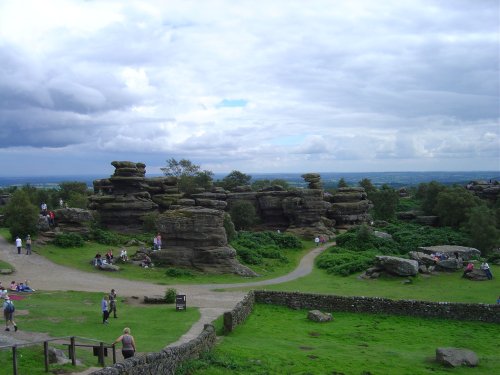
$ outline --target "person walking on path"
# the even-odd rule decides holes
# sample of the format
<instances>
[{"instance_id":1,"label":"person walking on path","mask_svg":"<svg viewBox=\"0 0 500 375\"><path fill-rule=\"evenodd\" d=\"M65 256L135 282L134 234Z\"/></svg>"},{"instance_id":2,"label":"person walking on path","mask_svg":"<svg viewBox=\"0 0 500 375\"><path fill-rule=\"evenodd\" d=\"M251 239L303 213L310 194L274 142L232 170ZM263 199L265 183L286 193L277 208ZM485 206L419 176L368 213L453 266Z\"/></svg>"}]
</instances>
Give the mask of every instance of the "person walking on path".
<instances>
[{"instance_id":1,"label":"person walking on path","mask_svg":"<svg viewBox=\"0 0 500 375\"><path fill-rule=\"evenodd\" d=\"M9 325L9 321L11 323L14 328L14 331L17 332L18 328L13 318L15 307L13 303L10 299L8 295L5 298L3 305L3 310L6 326L5 331L10 331Z\"/></svg>"},{"instance_id":2,"label":"person walking on path","mask_svg":"<svg viewBox=\"0 0 500 375\"><path fill-rule=\"evenodd\" d=\"M106 294L101 301L101 306L102 314L103 324L108 324L109 311L108 310L108 300L109 298Z\"/></svg>"},{"instance_id":3,"label":"person walking on path","mask_svg":"<svg viewBox=\"0 0 500 375\"><path fill-rule=\"evenodd\" d=\"M113 311L113 317L116 318L117 318L116 308L116 304L117 294L116 295L115 289L111 289L111 291L108 297L109 299L109 314L110 316Z\"/></svg>"},{"instance_id":4,"label":"person walking on path","mask_svg":"<svg viewBox=\"0 0 500 375\"><path fill-rule=\"evenodd\" d=\"M22 241L19 236L17 236L15 241L17 249L18 254L21 254L22 246Z\"/></svg>"},{"instance_id":5,"label":"person walking on path","mask_svg":"<svg viewBox=\"0 0 500 375\"><path fill-rule=\"evenodd\" d=\"M113 343L114 344L121 342L122 344L122 354L125 359L129 358L134 356L136 350L135 341L133 337L130 333L130 327L129 329L128 327L123 329L123 334L116 339Z\"/></svg>"},{"instance_id":6,"label":"person walking on path","mask_svg":"<svg viewBox=\"0 0 500 375\"><path fill-rule=\"evenodd\" d=\"M320 238L318 237L316 237L314 241L317 247L318 245L319 247L320 242Z\"/></svg>"},{"instance_id":7,"label":"person walking on path","mask_svg":"<svg viewBox=\"0 0 500 375\"><path fill-rule=\"evenodd\" d=\"M26 238L25 244L26 248L26 253L27 255L31 255L31 249L32 241L30 235L28 234Z\"/></svg>"}]
</instances>

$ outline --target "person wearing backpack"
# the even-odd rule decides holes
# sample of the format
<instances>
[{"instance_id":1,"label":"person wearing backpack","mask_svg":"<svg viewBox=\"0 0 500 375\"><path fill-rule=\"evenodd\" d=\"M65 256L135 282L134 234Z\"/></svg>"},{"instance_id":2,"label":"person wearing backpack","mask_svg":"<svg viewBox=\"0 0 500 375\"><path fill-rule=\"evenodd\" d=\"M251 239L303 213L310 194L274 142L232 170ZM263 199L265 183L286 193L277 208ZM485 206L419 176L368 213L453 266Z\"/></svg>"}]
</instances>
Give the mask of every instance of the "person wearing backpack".
<instances>
[{"instance_id":1,"label":"person wearing backpack","mask_svg":"<svg viewBox=\"0 0 500 375\"><path fill-rule=\"evenodd\" d=\"M15 307L13 303L7 295L3 304L3 309L6 325L5 331L10 331L9 325L9 321L13 326L15 332L17 332L18 328L13 318Z\"/></svg>"}]
</instances>

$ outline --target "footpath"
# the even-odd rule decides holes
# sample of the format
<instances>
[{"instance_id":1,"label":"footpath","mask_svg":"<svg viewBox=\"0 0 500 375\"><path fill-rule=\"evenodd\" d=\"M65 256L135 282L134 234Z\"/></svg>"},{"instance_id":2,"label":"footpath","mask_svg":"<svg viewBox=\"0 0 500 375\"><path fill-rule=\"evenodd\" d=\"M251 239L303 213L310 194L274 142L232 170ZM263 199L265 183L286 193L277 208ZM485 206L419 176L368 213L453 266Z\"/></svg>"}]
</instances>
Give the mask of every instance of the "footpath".
<instances>
[{"instance_id":1,"label":"footpath","mask_svg":"<svg viewBox=\"0 0 500 375\"><path fill-rule=\"evenodd\" d=\"M0 259L9 263L15 268L16 272L11 275L0 275L0 280L4 286L8 286L12 280L20 281L28 279L33 287L39 290L50 291L70 290L108 293L111 288L116 289L120 297L139 297L157 295L163 295L165 291L165 286L146 282L109 277L104 274L89 273L64 266L58 265L35 253L30 255L18 254L14 244L8 243L4 238L0 236ZM189 306L198 308L200 312L200 319L177 341L167 346L175 346L189 341L201 333L205 324L212 322L226 311L233 309L243 298L246 292L238 291L214 291L214 289L225 289L249 287L256 287L277 284L293 280L309 274L312 270L315 258L334 243L328 243L321 246L315 247L303 257L295 270L288 274L274 279L243 283L229 284L168 285L177 290L179 294L186 294ZM0 345L7 345L32 341L38 341L42 339L43 334L24 332L20 329L15 336L10 332L0 331Z\"/></svg>"}]
</instances>

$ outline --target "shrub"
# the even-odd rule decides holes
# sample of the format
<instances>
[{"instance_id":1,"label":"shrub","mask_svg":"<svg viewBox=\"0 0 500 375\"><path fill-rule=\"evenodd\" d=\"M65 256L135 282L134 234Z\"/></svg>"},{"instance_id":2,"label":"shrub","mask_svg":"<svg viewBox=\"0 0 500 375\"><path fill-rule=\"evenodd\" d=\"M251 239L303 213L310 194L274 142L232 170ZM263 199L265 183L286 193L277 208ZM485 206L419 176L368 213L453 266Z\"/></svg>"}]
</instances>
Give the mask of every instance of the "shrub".
<instances>
[{"instance_id":1,"label":"shrub","mask_svg":"<svg viewBox=\"0 0 500 375\"><path fill-rule=\"evenodd\" d=\"M193 274L190 270L185 269L173 268L167 268L165 272L165 275L171 277L191 277L195 276Z\"/></svg>"},{"instance_id":2,"label":"shrub","mask_svg":"<svg viewBox=\"0 0 500 375\"><path fill-rule=\"evenodd\" d=\"M104 230L100 228L94 228L91 233L91 236L97 243L107 245L119 245L123 243L124 241L124 237L116 233Z\"/></svg>"},{"instance_id":3,"label":"shrub","mask_svg":"<svg viewBox=\"0 0 500 375\"><path fill-rule=\"evenodd\" d=\"M74 233L64 233L57 235L54 240L53 243L57 246L65 248L76 247L83 247L84 243L84 240L82 236L78 234Z\"/></svg>"},{"instance_id":4,"label":"shrub","mask_svg":"<svg viewBox=\"0 0 500 375\"><path fill-rule=\"evenodd\" d=\"M235 201L231 206L230 210L229 210L231 218L237 230L247 229L257 222L257 216L255 208L253 204L247 201Z\"/></svg>"},{"instance_id":5,"label":"shrub","mask_svg":"<svg viewBox=\"0 0 500 375\"><path fill-rule=\"evenodd\" d=\"M318 257L316 263L319 268L324 269L329 273L347 276L353 273L363 271L372 265L374 258L378 251L371 250L369 251L357 252L336 247L332 247L329 251L325 252Z\"/></svg>"},{"instance_id":6,"label":"shrub","mask_svg":"<svg viewBox=\"0 0 500 375\"><path fill-rule=\"evenodd\" d=\"M166 303L174 303L176 300L177 290L173 288L170 288L166 290L165 295L165 299Z\"/></svg>"},{"instance_id":7,"label":"shrub","mask_svg":"<svg viewBox=\"0 0 500 375\"><path fill-rule=\"evenodd\" d=\"M237 233L235 229L235 226L231 219L231 216L227 213L225 213L224 216L223 224L228 242L233 240L237 238Z\"/></svg>"}]
</instances>

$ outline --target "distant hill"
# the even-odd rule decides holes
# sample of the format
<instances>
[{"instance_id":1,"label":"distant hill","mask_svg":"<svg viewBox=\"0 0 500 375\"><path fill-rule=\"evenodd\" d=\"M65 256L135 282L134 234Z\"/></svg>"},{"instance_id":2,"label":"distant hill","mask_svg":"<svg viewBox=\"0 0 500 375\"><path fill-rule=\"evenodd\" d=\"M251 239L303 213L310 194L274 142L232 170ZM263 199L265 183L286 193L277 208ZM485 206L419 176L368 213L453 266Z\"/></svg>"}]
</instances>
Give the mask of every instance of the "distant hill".
<instances>
[{"instance_id":1,"label":"distant hill","mask_svg":"<svg viewBox=\"0 0 500 375\"><path fill-rule=\"evenodd\" d=\"M436 181L443 184L465 184L473 180L500 180L500 171L482 171L448 172L445 171L441 172L365 172L347 173L327 172L321 173L322 181L325 188L336 187L339 180L343 178L349 186L357 186L359 181L365 178L370 179L375 186L379 186L387 184L393 187L414 186L425 182ZM31 185L46 188L56 187L60 182L71 181L85 182L91 188L93 180L110 177L106 176L74 175L72 176L47 176L25 177L0 177L0 187ZM307 185L301 177L301 173L250 173L253 180L262 179L283 179L290 183L291 186L300 187L304 187ZM215 173L214 179L221 179L228 174ZM148 177L153 177L156 175L148 175Z\"/></svg>"}]
</instances>

